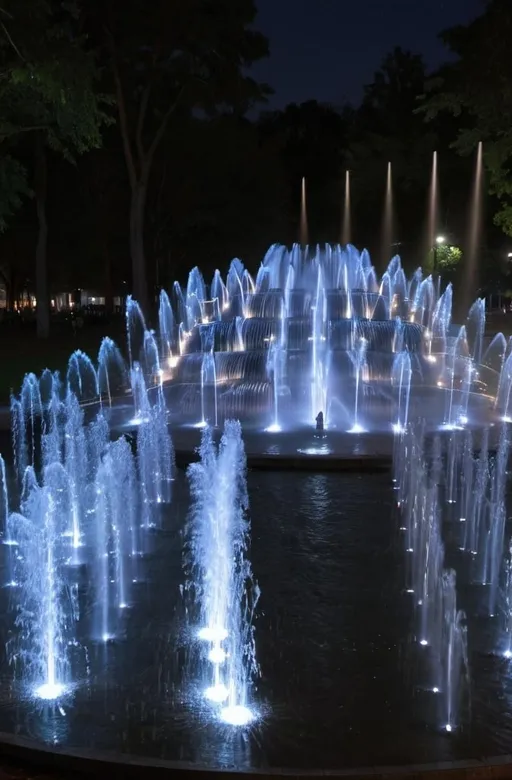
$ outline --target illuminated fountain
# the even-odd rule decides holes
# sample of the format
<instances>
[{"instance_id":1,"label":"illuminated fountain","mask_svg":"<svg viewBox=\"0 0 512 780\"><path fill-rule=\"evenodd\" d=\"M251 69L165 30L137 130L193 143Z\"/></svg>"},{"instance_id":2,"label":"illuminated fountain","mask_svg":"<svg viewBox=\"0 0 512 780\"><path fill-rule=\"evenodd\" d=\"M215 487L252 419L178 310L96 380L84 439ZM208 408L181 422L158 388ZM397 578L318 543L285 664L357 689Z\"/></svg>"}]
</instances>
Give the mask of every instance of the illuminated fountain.
<instances>
[{"instance_id":1,"label":"illuminated fountain","mask_svg":"<svg viewBox=\"0 0 512 780\"><path fill-rule=\"evenodd\" d=\"M450 733L460 725L463 715L461 708L467 682L468 666L465 616L457 607L455 571L445 569L445 553L441 530L442 515L438 483L443 467L439 438L434 444L430 453L431 465L427 463L423 432L415 433L409 429L401 438L395 461L395 480L398 490L400 514L408 565L407 591L412 597L416 618L416 638L424 660L426 679L421 685L438 697L439 703L436 715L443 729Z\"/></svg>"},{"instance_id":2,"label":"illuminated fountain","mask_svg":"<svg viewBox=\"0 0 512 780\"><path fill-rule=\"evenodd\" d=\"M70 493L67 475L60 462L45 467L41 486L31 466L25 473L20 513L12 513L8 519L8 536L13 546L11 584L16 595L17 614L15 624L17 631L11 646L11 660L29 692L39 698L50 700L62 697L71 681L69 661L70 642L74 636L75 606L71 597L67 574L68 545L65 540L66 522L70 509Z\"/></svg>"},{"instance_id":3,"label":"illuminated fountain","mask_svg":"<svg viewBox=\"0 0 512 780\"><path fill-rule=\"evenodd\" d=\"M276 244L268 250L254 280L238 259L231 262L225 284L217 270L209 287L197 268L191 271L185 291L175 284L172 297L162 294L160 302L160 354L164 392L174 420L187 426L221 425L223 420L237 417L246 426L277 433L298 430L311 425L322 410L328 430L356 433L378 431L398 432L408 419L424 416L430 428L454 428L489 420L494 415L508 416L512 371L503 350L504 339L496 339L492 348L484 349L485 309L483 301L476 301L462 327L452 322L452 288L417 269L408 280L398 256L393 257L380 280L366 251L360 252L351 245L314 247L296 245L290 250ZM129 319L135 329L130 343L143 343L141 319L132 301ZM145 376L151 373L142 360Z\"/></svg>"},{"instance_id":4,"label":"illuminated fountain","mask_svg":"<svg viewBox=\"0 0 512 780\"><path fill-rule=\"evenodd\" d=\"M199 618L198 637L203 646L203 678L206 699L220 706L220 719L233 725L245 725L256 717L250 707L250 685L257 671L252 622L252 614L259 595L259 589L252 581L251 566L246 556L249 538L249 525L247 517L248 501L246 483L246 460L239 422L227 421L218 451L213 442L210 428L205 429L200 451L201 462L189 466L192 506L189 526L190 548L190 582L198 608Z\"/></svg>"}]
</instances>

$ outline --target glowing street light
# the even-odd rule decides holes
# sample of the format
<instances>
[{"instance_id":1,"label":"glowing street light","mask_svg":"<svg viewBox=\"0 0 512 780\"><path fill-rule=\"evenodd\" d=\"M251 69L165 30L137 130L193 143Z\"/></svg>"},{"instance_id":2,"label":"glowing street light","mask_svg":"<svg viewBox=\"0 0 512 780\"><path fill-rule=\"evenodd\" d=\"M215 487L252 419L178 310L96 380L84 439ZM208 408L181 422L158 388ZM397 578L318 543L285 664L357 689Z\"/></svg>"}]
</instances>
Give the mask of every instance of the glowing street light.
<instances>
[{"instance_id":1,"label":"glowing street light","mask_svg":"<svg viewBox=\"0 0 512 780\"><path fill-rule=\"evenodd\" d=\"M437 273L438 257L437 255L438 247L446 243L446 238L442 235L438 235L435 239L435 243L433 249L433 270L435 275Z\"/></svg>"}]
</instances>

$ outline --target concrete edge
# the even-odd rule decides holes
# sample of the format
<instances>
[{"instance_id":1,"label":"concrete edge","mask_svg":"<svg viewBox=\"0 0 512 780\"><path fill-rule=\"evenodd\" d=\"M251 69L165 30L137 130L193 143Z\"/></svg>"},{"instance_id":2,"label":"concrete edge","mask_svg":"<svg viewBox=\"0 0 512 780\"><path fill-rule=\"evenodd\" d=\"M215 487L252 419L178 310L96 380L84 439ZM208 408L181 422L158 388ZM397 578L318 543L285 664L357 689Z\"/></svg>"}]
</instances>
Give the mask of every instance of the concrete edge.
<instances>
[{"instance_id":1,"label":"concrete edge","mask_svg":"<svg viewBox=\"0 0 512 780\"><path fill-rule=\"evenodd\" d=\"M104 778L148 778L174 775L178 777L185 772L190 772L196 780L218 780L223 774L233 780L246 780L251 776L271 779L294 778L307 778L313 780L329 777L352 778L378 778L383 780L395 775L408 780L445 780L499 780L512 777L512 754L461 761L395 766L358 767L338 770L262 769L245 770L211 768L186 762L169 761L105 752L95 752L84 750L68 750L35 742L29 739L0 732L0 756L18 769L23 765L32 769L49 770L59 773L74 773L85 777Z\"/></svg>"}]
</instances>

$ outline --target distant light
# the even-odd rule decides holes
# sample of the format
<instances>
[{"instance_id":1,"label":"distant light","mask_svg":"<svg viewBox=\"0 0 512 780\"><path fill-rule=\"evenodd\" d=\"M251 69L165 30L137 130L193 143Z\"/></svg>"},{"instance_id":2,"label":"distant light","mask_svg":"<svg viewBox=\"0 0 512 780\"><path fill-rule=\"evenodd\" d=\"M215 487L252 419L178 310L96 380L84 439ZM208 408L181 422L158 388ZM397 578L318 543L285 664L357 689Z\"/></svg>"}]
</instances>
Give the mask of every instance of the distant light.
<instances>
[{"instance_id":1,"label":"distant light","mask_svg":"<svg viewBox=\"0 0 512 780\"><path fill-rule=\"evenodd\" d=\"M275 423L265 428L265 432L274 433L281 432L281 430L282 430L280 425L276 423Z\"/></svg>"},{"instance_id":2,"label":"distant light","mask_svg":"<svg viewBox=\"0 0 512 780\"><path fill-rule=\"evenodd\" d=\"M421 639L420 641L420 645L425 646L429 645L428 644L428 641L425 639Z\"/></svg>"},{"instance_id":3,"label":"distant light","mask_svg":"<svg viewBox=\"0 0 512 780\"><path fill-rule=\"evenodd\" d=\"M351 427L353 428L349 429L348 433L352 433L357 434L366 432L365 431L365 430L360 424L356 423Z\"/></svg>"},{"instance_id":4,"label":"distant light","mask_svg":"<svg viewBox=\"0 0 512 780\"><path fill-rule=\"evenodd\" d=\"M511 259L512 259L512 252L509 252L507 255L508 258Z\"/></svg>"},{"instance_id":5,"label":"distant light","mask_svg":"<svg viewBox=\"0 0 512 780\"><path fill-rule=\"evenodd\" d=\"M436 237L436 243L440 245L440 244L444 244L446 240L444 236L440 235Z\"/></svg>"},{"instance_id":6,"label":"distant light","mask_svg":"<svg viewBox=\"0 0 512 780\"><path fill-rule=\"evenodd\" d=\"M172 356L168 358L168 365L170 369L172 369L176 367L178 363L179 357L177 356Z\"/></svg>"},{"instance_id":7,"label":"distant light","mask_svg":"<svg viewBox=\"0 0 512 780\"><path fill-rule=\"evenodd\" d=\"M446 724L445 726L445 730L450 733L451 731L452 733L452 728L451 724Z\"/></svg>"},{"instance_id":8,"label":"distant light","mask_svg":"<svg viewBox=\"0 0 512 780\"><path fill-rule=\"evenodd\" d=\"M509 649L503 653L503 656L507 659L511 659L512 657L512 651Z\"/></svg>"},{"instance_id":9,"label":"distant light","mask_svg":"<svg viewBox=\"0 0 512 780\"><path fill-rule=\"evenodd\" d=\"M399 434L403 432L404 430L403 426L398 422L396 423L394 423L392 427L395 434Z\"/></svg>"},{"instance_id":10,"label":"distant light","mask_svg":"<svg viewBox=\"0 0 512 780\"><path fill-rule=\"evenodd\" d=\"M433 693L437 693L439 692L439 688L437 687L433 687L432 691Z\"/></svg>"}]
</instances>

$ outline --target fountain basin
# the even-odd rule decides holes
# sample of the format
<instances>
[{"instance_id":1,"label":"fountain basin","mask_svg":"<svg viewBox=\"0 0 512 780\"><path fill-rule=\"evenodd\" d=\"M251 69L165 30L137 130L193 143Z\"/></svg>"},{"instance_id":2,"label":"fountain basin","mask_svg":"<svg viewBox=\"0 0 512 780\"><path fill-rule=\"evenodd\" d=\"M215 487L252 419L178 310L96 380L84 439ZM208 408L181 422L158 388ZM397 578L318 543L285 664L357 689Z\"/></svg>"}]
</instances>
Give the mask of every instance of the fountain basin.
<instances>
[{"instance_id":1,"label":"fountain basin","mask_svg":"<svg viewBox=\"0 0 512 780\"><path fill-rule=\"evenodd\" d=\"M161 527L148 533L138 583L134 585L119 633L107 644L89 643L89 615L95 598L87 549L80 572L81 616L77 625L77 641L88 649L88 662L74 668L74 688L64 700L43 707L10 682L11 670L3 663L3 705L0 711L0 732L8 734L6 751L39 748L38 760L51 760L55 750L64 770L76 765L66 761L112 761L97 770L113 772L116 764L126 761L132 773L147 765L154 772L189 769L278 775L371 774L453 771L484 771L481 756L506 754L511 723L509 662L496 652L494 621L482 622L475 613L478 595L468 579L458 577L458 587L470 621L472 708L471 730L457 729L447 736L435 714L436 695L418 688L418 679L411 680L407 659L413 627L411 597L404 590L406 562L397 532L394 493L388 474L275 473L251 471L248 478L252 532L251 559L262 592L255 623L258 658L262 674L250 697L257 719L243 734L222 724L203 699L205 682L198 676L197 657L182 593L182 530L189 503L187 483L179 471L175 477L173 505L161 507ZM2 614L8 606L8 588L0 592Z\"/></svg>"}]
</instances>

